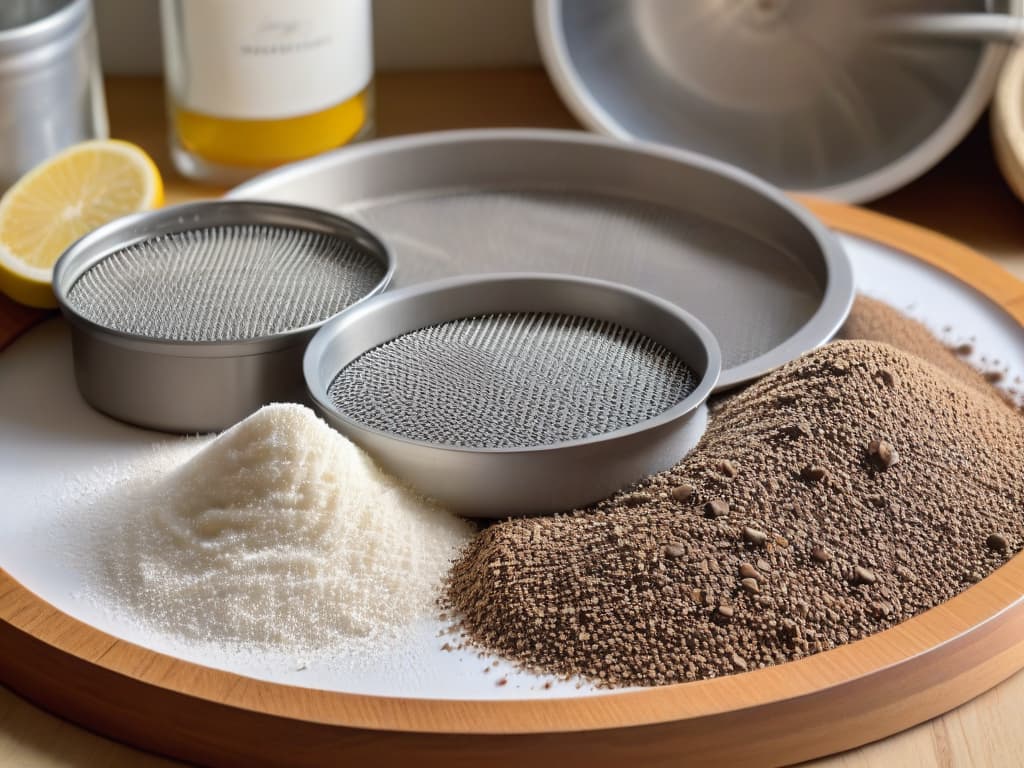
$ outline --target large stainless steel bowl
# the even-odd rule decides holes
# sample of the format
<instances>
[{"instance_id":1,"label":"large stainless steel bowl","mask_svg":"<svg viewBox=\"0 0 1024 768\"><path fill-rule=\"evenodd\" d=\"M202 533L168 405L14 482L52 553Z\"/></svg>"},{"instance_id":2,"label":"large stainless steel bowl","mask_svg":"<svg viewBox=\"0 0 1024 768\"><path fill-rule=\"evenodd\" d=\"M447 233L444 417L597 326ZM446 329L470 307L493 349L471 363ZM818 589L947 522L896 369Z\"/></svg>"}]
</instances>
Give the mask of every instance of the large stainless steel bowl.
<instances>
[{"instance_id":1,"label":"large stainless steel bowl","mask_svg":"<svg viewBox=\"0 0 1024 768\"><path fill-rule=\"evenodd\" d=\"M855 202L876 198L912 180L936 163L965 135L990 100L1005 48L978 40L879 34L878 19L895 12L983 12L1001 4L977 0L744 0L723 3L716 0L535 0L535 21L545 65L563 99L581 121L590 128L618 138L651 140L693 150L736 164L784 188Z\"/></svg>"}]
</instances>

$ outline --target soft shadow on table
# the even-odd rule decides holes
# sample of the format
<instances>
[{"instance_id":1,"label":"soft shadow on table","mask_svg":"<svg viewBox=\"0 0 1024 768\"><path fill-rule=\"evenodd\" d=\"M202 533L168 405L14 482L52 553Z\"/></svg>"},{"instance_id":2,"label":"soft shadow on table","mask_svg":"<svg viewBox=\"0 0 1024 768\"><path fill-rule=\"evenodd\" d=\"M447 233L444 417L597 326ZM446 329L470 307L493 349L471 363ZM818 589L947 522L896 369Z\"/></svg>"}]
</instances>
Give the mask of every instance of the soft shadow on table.
<instances>
[{"instance_id":1,"label":"soft shadow on table","mask_svg":"<svg viewBox=\"0 0 1024 768\"><path fill-rule=\"evenodd\" d=\"M62 720L33 706L27 706L26 701L0 685L0 731L4 735L0 740L0 765L11 766L31 765L35 768L93 768L100 765L106 768L175 768L184 764L157 757L99 736Z\"/></svg>"}]
</instances>

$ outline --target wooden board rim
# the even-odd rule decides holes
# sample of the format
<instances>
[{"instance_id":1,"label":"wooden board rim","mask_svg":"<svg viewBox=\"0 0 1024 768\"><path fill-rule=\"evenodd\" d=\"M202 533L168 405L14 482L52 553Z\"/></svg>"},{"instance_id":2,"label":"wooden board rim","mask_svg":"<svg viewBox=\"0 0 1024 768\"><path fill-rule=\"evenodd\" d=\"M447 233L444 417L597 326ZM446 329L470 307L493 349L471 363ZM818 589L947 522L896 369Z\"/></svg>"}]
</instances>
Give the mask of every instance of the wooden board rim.
<instances>
[{"instance_id":1,"label":"wooden board rim","mask_svg":"<svg viewBox=\"0 0 1024 768\"><path fill-rule=\"evenodd\" d=\"M565 734L699 722L747 711L752 716L767 709L875 683L879 675L904 669L924 686L939 683L922 672L923 667L996 635L1002 638L992 655L972 656L972 666L958 669L959 676L999 661L999 665L949 693L925 698L911 720L890 718L844 742L841 735L819 741L824 749L844 748L878 738L946 711L990 687L1024 666L1024 602L1024 555L1017 555L989 577L953 599L898 626L852 644L786 664L723 678L595 697L508 701L409 699L321 691L264 682L174 659L111 637L60 612L0 570L0 650L40 643L83 671L104 671L186 699L217 704L240 712L338 728L405 733L467 736ZM830 227L877 241L909 253L961 279L1005 309L1024 326L1024 285L997 265L963 245L935 233L866 210L814 200L800 200ZM34 673L24 660L4 652L0 656L0 677L31 698ZM786 758L804 759L815 755L806 745ZM43 703L61 712L61 702L50 696Z\"/></svg>"}]
</instances>

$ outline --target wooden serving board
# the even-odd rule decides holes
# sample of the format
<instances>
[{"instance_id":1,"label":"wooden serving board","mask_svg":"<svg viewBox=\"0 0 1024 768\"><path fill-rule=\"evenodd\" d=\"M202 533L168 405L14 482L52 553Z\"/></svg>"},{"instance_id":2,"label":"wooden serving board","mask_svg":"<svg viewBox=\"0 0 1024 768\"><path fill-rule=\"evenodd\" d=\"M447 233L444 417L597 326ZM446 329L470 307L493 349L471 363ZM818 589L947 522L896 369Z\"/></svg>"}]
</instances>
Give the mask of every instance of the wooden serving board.
<instances>
[{"instance_id":1,"label":"wooden serving board","mask_svg":"<svg viewBox=\"0 0 1024 768\"><path fill-rule=\"evenodd\" d=\"M38 704L97 731L149 750L204 764L317 766L337 763L453 766L673 765L782 765L846 749L895 733L962 704L1024 667L1024 556L1018 555L989 577L951 601L883 633L800 661L734 676L666 687L578 697L489 700L406 698L327 691L265 681L184 661L114 637L62 613L0 569L0 681ZM864 210L804 200L829 225L905 252L952 275L1004 310L1017 325L1024 325L1024 285L993 263L960 244L930 232Z\"/></svg>"}]
</instances>

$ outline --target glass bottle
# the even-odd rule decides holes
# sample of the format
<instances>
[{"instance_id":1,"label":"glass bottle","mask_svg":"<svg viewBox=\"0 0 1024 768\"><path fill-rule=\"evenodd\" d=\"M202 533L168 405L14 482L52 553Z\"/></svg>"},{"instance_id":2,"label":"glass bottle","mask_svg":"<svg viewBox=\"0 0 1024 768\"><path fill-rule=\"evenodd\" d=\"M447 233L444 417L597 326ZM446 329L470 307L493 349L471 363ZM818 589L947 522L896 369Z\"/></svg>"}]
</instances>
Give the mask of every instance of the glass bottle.
<instances>
[{"instance_id":1,"label":"glass bottle","mask_svg":"<svg viewBox=\"0 0 1024 768\"><path fill-rule=\"evenodd\" d=\"M373 123L372 82L372 20L369 0L160 0L172 158L179 171L189 177L221 185L235 184L268 168L323 152L371 134Z\"/></svg>"}]
</instances>

